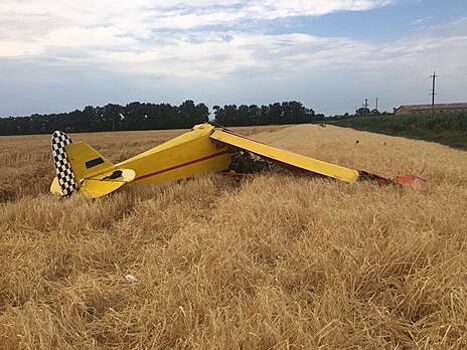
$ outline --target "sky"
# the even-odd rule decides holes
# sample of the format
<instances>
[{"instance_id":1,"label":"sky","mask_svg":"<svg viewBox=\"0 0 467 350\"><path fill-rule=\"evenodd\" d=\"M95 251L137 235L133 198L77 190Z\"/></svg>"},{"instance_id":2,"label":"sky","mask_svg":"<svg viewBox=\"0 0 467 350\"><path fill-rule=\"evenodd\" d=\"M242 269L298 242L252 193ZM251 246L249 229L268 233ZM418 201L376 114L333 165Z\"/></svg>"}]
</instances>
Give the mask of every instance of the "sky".
<instances>
[{"instance_id":1,"label":"sky","mask_svg":"<svg viewBox=\"0 0 467 350\"><path fill-rule=\"evenodd\" d=\"M188 99L205 103L209 106L231 104L267 104L278 101L299 100L319 113L329 115L355 111L367 97L372 109L378 96L380 110L391 110L401 104L430 103L430 76L435 70L439 76L437 83L437 102L467 102L467 0L162 0L0 0L0 116L11 116L72 111L89 105L124 104L134 101L179 104Z\"/></svg>"}]
</instances>

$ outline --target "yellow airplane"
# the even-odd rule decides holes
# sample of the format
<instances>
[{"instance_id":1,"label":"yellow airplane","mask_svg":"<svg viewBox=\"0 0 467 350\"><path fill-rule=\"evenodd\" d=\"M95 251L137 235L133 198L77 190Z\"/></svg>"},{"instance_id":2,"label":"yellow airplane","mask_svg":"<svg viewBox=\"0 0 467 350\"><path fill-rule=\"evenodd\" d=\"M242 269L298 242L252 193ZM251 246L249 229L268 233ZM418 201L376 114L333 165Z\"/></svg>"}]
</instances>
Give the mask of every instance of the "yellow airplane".
<instances>
[{"instance_id":1,"label":"yellow airplane","mask_svg":"<svg viewBox=\"0 0 467 350\"><path fill-rule=\"evenodd\" d=\"M369 173L329 163L273 147L236 134L228 130L207 123L194 126L191 131L117 164L112 164L85 142L72 143L71 139L63 132L55 131L52 135L52 149L56 175L50 187L50 192L63 196L68 196L75 192L81 193L88 197L97 198L110 193L127 184L154 184L193 177L200 174L235 171L242 173L266 168L275 163L289 168L320 175L351 183L363 180L376 180L382 183L397 183L418 187L425 181L414 175L407 175L391 180Z\"/></svg>"}]
</instances>

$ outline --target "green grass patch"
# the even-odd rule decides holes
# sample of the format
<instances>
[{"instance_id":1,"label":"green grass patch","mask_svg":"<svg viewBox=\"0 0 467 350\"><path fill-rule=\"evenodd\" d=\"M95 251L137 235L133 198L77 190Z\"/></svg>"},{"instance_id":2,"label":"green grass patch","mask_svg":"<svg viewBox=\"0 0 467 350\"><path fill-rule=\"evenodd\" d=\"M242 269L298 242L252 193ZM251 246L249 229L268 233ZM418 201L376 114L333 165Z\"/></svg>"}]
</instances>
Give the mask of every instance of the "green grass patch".
<instances>
[{"instance_id":1,"label":"green grass patch","mask_svg":"<svg viewBox=\"0 0 467 350\"><path fill-rule=\"evenodd\" d=\"M329 121L329 123L340 126L365 131L428 141L440 143L452 147L467 150L467 112L455 113L443 113L432 115L415 114L403 115L369 116L360 116L350 117L338 120Z\"/></svg>"}]
</instances>

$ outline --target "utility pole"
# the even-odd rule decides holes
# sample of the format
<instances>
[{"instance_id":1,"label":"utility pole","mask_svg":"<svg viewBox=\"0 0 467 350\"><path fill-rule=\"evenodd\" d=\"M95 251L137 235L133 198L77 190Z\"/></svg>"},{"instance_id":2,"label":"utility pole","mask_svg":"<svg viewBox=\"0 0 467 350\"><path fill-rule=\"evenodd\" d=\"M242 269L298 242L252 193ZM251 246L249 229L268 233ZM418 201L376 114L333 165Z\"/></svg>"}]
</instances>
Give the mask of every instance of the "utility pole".
<instances>
[{"instance_id":1,"label":"utility pole","mask_svg":"<svg viewBox=\"0 0 467 350\"><path fill-rule=\"evenodd\" d=\"M435 104L436 86L436 79L438 76L437 77L436 72L434 72L432 76L431 74L432 82L432 90L431 94L432 100L432 113L434 113L435 108Z\"/></svg>"},{"instance_id":2,"label":"utility pole","mask_svg":"<svg viewBox=\"0 0 467 350\"><path fill-rule=\"evenodd\" d=\"M368 100L366 97L365 100L364 108L368 109Z\"/></svg>"},{"instance_id":3,"label":"utility pole","mask_svg":"<svg viewBox=\"0 0 467 350\"><path fill-rule=\"evenodd\" d=\"M378 112L378 104L379 100L378 102L379 98L377 96L376 98L375 108Z\"/></svg>"}]
</instances>

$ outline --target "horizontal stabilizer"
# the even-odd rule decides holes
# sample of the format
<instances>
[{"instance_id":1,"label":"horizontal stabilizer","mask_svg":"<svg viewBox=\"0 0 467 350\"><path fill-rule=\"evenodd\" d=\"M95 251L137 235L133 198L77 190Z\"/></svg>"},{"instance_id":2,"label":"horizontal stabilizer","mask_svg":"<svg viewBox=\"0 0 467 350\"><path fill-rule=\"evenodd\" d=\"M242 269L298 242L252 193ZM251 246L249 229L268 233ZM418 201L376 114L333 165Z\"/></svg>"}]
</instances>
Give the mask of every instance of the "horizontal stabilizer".
<instances>
[{"instance_id":1,"label":"horizontal stabilizer","mask_svg":"<svg viewBox=\"0 0 467 350\"><path fill-rule=\"evenodd\" d=\"M86 196L92 198L97 198L103 196L112 192L133 181L135 177L135 171L128 169L114 169L108 172L93 176L82 180L80 187L80 193L82 193Z\"/></svg>"},{"instance_id":2,"label":"horizontal stabilizer","mask_svg":"<svg viewBox=\"0 0 467 350\"><path fill-rule=\"evenodd\" d=\"M301 169L347 182L355 182L360 175L359 171L315 159L284 150L279 149L229 132L224 130L217 129L210 135L211 139L248 151L271 160Z\"/></svg>"}]
</instances>

